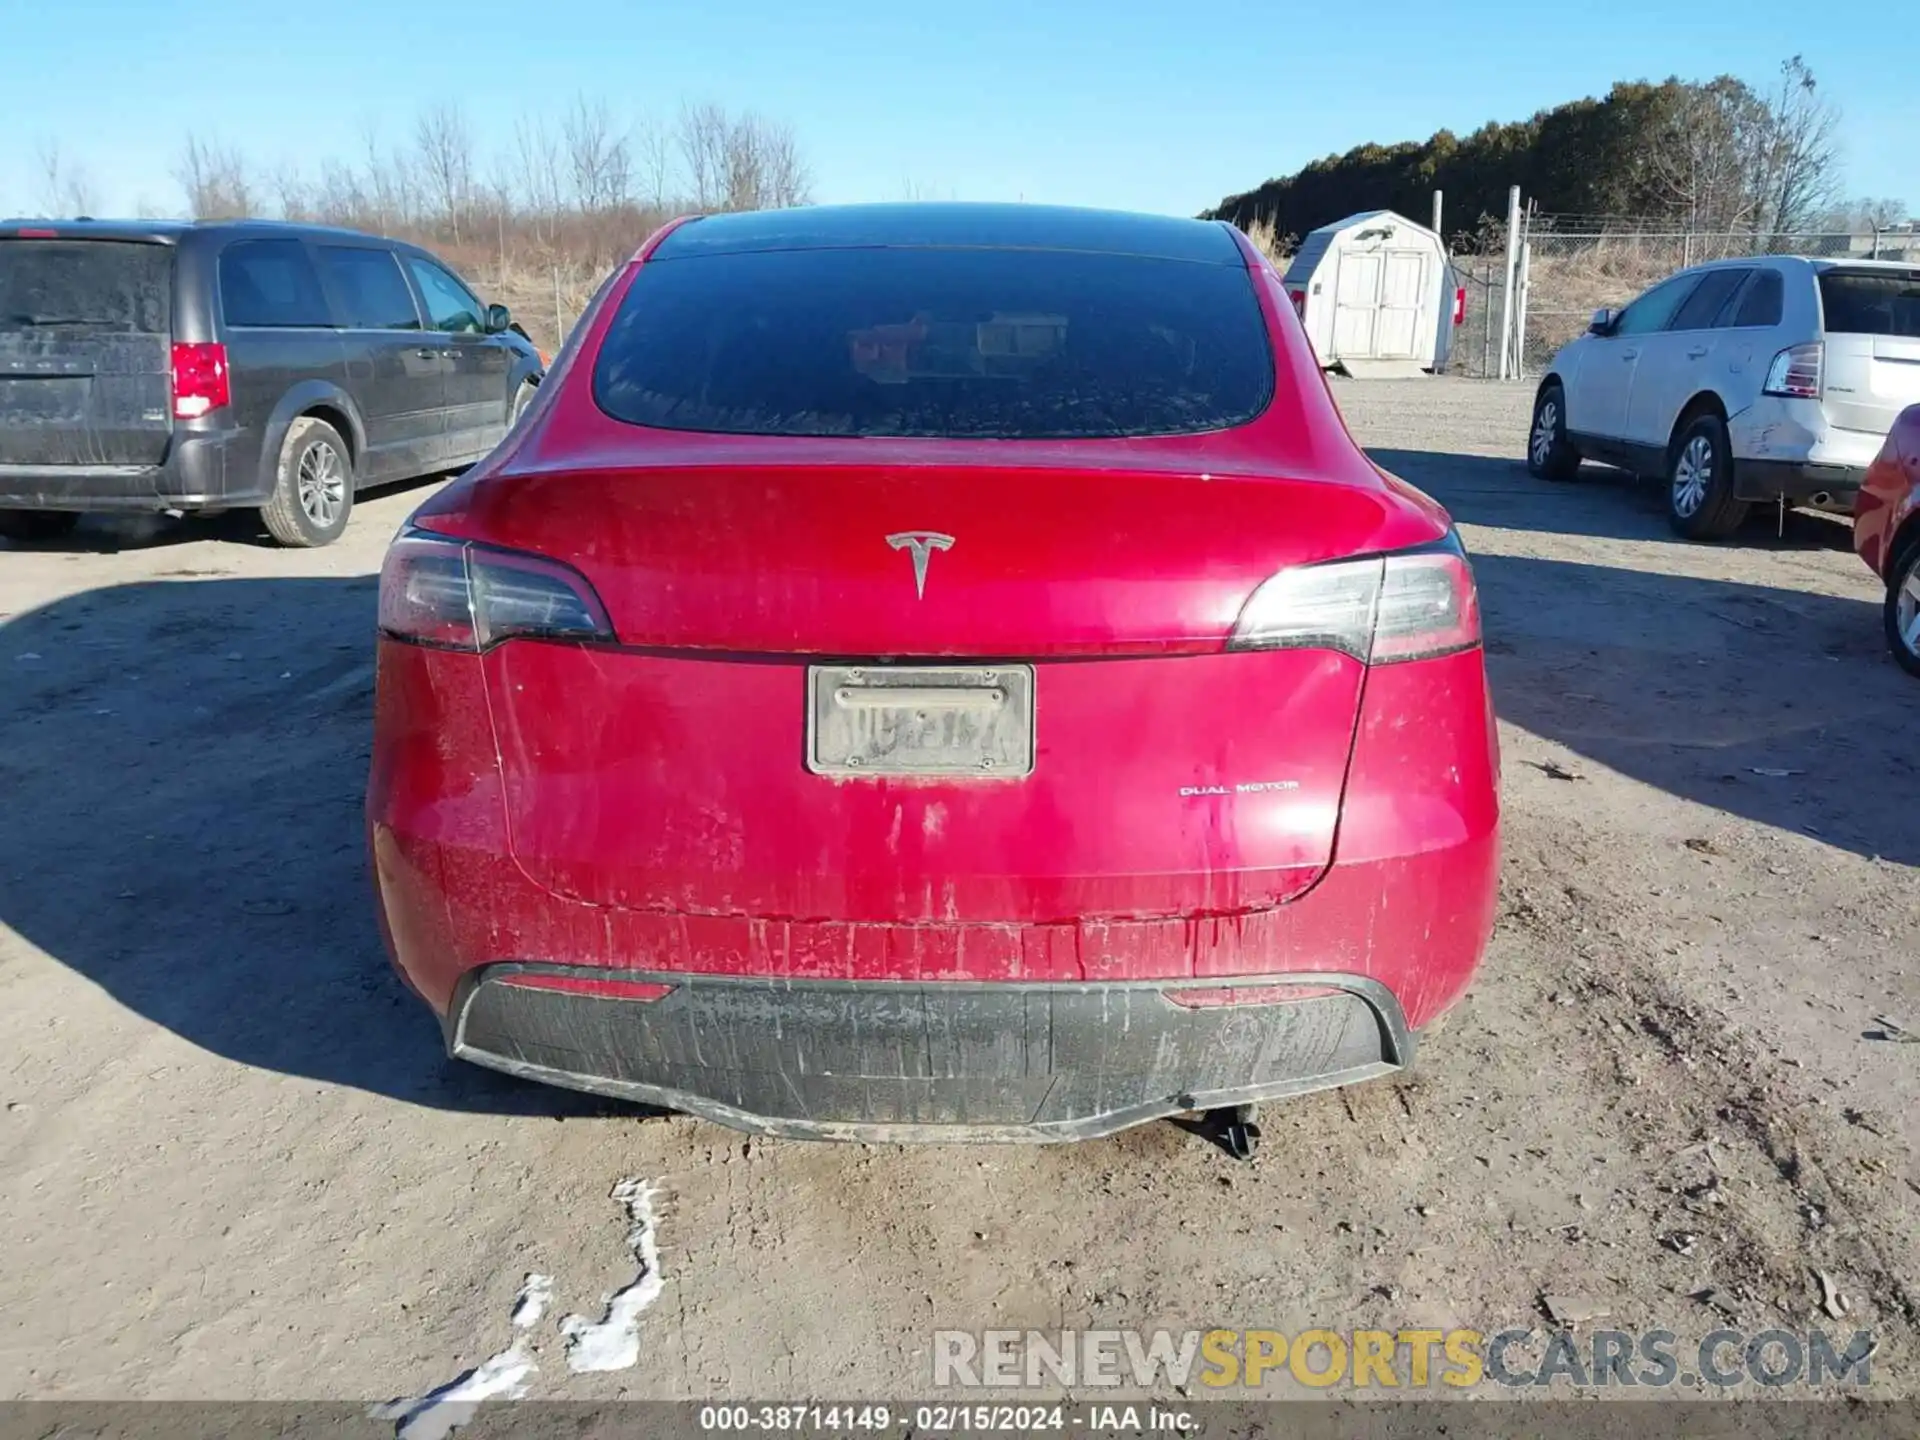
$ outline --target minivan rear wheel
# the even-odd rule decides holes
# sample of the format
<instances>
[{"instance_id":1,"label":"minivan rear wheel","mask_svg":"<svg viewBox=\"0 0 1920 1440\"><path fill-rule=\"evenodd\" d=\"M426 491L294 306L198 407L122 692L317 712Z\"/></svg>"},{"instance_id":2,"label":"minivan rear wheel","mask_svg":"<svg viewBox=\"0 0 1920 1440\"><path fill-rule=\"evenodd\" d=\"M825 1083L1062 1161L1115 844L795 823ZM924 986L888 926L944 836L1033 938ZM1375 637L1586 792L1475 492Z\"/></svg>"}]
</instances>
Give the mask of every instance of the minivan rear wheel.
<instances>
[{"instance_id":1,"label":"minivan rear wheel","mask_svg":"<svg viewBox=\"0 0 1920 1440\"><path fill-rule=\"evenodd\" d=\"M37 542L58 539L72 532L81 518L77 512L0 509L0 538L21 542Z\"/></svg>"},{"instance_id":2,"label":"minivan rear wheel","mask_svg":"<svg viewBox=\"0 0 1920 1440\"><path fill-rule=\"evenodd\" d=\"M1668 493L1670 526L1679 534L1693 540L1719 540L1733 535L1747 516L1749 504L1736 496L1734 470L1726 424L1717 414L1703 413L1686 424L1674 442L1668 461Z\"/></svg>"},{"instance_id":3,"label":"minivan rear wheel","mask_svg":"<svg viewBox=\"0 0 1920 1440\"><path fill-rule=\"evenodd\" d=\"M337 430L326 422L308 415L293 420L282 446L272 495L260 511L262 523L276 542L286 547L313 548L330 544L344 532L352 509L354 483L349 449Z\"/></svg>"}]
</instances>

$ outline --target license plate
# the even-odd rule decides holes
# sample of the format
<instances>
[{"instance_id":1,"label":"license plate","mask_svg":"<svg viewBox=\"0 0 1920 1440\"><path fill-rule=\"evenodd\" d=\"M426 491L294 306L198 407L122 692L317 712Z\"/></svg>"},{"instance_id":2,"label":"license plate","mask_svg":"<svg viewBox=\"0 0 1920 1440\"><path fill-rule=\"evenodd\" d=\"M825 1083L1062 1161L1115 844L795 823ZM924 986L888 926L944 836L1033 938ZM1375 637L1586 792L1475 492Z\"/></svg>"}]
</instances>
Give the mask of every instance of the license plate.
<instances>
[{"instance_id":1,"label":"license plate","mask_svg":"<svg viewBox=\"0 0 1920 1440\"><path fill-rule=\"evenodd\" d=\"M1031 774L1034 762L1034 673L1031 666L877 667L811 666L808 673L808 766L812 773L837 776L970 776L978 778L1018 778Z\"/></svg>"}]
</instances>

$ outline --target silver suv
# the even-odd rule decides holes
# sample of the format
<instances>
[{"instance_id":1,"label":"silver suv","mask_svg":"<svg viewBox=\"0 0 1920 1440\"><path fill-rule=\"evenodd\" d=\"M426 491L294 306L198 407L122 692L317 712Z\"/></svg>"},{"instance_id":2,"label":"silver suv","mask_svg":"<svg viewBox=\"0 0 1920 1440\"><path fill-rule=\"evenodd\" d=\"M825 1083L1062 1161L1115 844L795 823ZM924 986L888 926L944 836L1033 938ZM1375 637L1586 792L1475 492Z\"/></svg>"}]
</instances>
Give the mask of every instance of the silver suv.
<instances>
[{"instance_id":1,"label":"silver suv","mask_svg":"<svg viewBox=\"0 0 1920 1440\"><path fill-rule=\"evenodd\" d=\"M1621 311L1597 311L1588 330L1557 353L1537 391L1528 443L1529 470L1545 479L1570 480L1586 458L1666 480L1672 526L1690 539L1719 539L1733 534L1754 502L1786 502L1845 512L1900 409L1920 400L1920 265L1768 256L1697 265L1656 284Z\"/></svg>"}]
</instances>

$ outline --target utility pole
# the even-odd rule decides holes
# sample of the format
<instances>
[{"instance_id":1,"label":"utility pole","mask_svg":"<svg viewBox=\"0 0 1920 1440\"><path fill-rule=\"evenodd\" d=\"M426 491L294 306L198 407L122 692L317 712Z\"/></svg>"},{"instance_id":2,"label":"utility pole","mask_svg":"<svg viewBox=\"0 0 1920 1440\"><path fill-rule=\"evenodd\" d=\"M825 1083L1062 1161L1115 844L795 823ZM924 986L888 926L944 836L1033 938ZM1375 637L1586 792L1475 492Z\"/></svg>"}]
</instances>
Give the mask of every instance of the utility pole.
<instances>
[{"instance_id":1,"label":"utility pole","mask_svg":"<svg viewBox=\"0 0 1920 1440\"><path fill-rule=\"evenodd\" d=\"M1442 229L1443 203L1443 192L1439 189L1434 190L1432 204L1432 223L1431 228L1436 235L1441 237L1444 245L1444 237Z\"/></svg>"}]
</instances>

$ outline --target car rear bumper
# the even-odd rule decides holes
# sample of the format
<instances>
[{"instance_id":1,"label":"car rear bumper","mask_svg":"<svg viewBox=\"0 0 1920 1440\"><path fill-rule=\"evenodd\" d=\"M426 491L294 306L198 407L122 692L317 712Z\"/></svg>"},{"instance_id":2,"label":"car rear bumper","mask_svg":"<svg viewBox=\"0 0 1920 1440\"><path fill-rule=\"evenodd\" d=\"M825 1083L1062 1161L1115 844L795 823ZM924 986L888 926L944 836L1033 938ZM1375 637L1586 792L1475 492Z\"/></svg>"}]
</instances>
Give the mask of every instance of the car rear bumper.
<instances>
[{"instance_id":1,"label":"car rear bumper","mask_svg":"<svg viewBox=\"0 0 1920 1440\"><path fill-rule=\"evenodd\" d=\"M1410 1064L1415 1042L1392 991L1366 976L1303 973L1200 983L1000 984L822 981L497 964L467 974L445 1021L450 1054L525 1078L692 1113L738 1129L792 1138L868 1141L1059 1141L1093 1138L1166 1115L1269 1099L1377 1078ZM539 985L602 985L609 980L672 986L662 998L639 1000Z\"/></svg>"},{"instance_id":2,"label":"car rear bumper","mask_svg":"<svg viewBox=\"0 0 1920 1440\"><path fill-rule=\"evenodd\" d=\"M260 503L266 498L261 485L257 434L249 447L247 431L222 431L203 434L175 434L166 461L156 465L86 465L0 464L0 508L65 511L147 513L170 510L201 510Z\"/></svg>"},{"instance_id":3,"label":"car rear bumper","mask_svg":"<svg viewBox=\"0 0 1920 1440\"><path fill-rule=\"evenodd\" d=\"M1739 498L1760 501L1784 499L1804 503L1830 496L1830 509L1848 509L1885 437L1833 425L1819 400L1765 395L1748 408L1729 418L1728 427L1736 463L1736 485Z\"/></svg>"},{"instance_id":4,"label":"car rear bumper","mask_svg":"<svg viewBox=\"0 0 1920 1440\"><path fill-rule=\"evenodd\" d=\"M1791 502L1820 504L1839 513L1851 513L1854 499L1865 479L1866 467L1830 465L1807 462L1743 460L1736 466L1736 485L1739 498L1758 501L1785 499Z\"/></svg>"}]
</instances>

